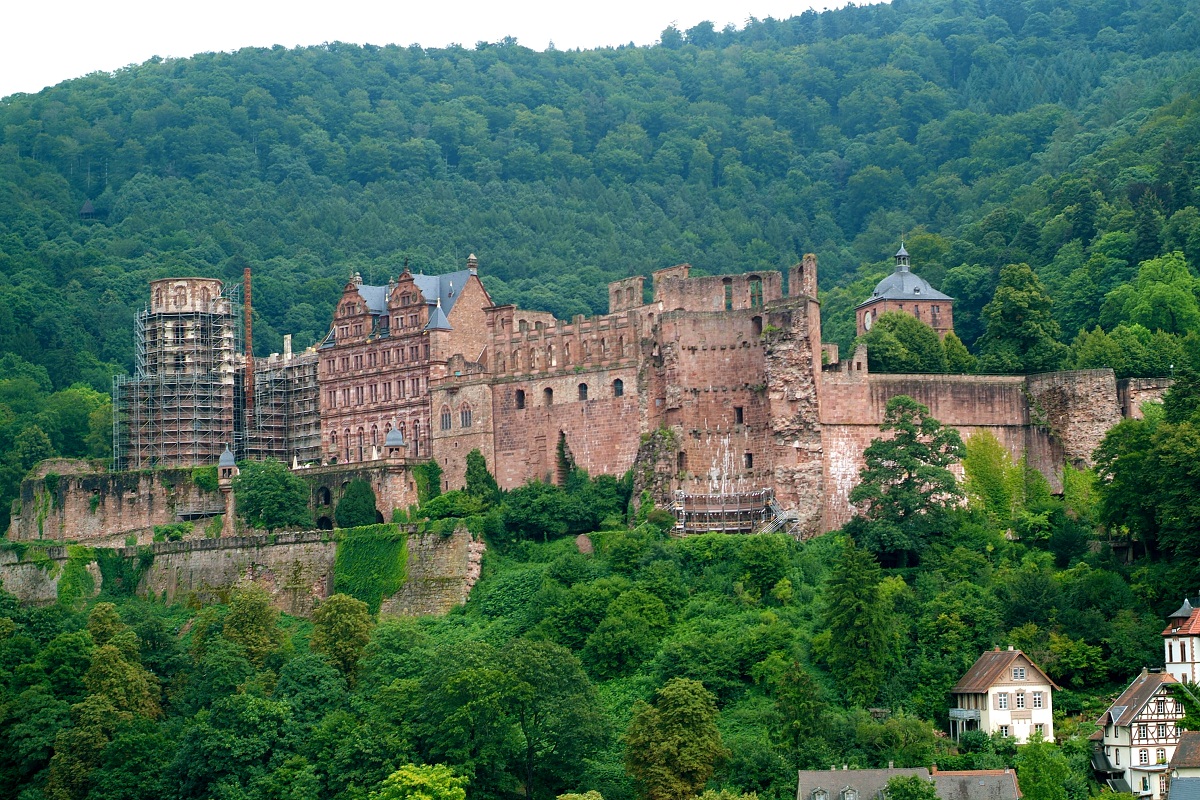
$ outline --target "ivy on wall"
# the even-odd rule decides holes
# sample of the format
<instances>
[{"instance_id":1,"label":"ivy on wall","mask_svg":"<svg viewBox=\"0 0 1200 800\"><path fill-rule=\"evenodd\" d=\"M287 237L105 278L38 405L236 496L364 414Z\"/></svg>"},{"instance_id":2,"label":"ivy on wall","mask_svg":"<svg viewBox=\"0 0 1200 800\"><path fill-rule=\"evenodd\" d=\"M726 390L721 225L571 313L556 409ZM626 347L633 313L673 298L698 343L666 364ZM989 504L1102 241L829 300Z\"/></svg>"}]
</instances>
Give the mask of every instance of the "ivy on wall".
<instances>
[{"instance_id":1,"label":"ivy on wall","mask_svg":"<svg viewBox=\"0 0 1200 800\"><path fill-rule=\"evenodd\" d=\"M403 585L406 577L407 555L407 534L401 531L396 523L340 529L334 537L337 543L334 571L334 592L349 595L366 603L372 614L378 614L383 598L396 594Z\"/></svg>"}]
</instances>

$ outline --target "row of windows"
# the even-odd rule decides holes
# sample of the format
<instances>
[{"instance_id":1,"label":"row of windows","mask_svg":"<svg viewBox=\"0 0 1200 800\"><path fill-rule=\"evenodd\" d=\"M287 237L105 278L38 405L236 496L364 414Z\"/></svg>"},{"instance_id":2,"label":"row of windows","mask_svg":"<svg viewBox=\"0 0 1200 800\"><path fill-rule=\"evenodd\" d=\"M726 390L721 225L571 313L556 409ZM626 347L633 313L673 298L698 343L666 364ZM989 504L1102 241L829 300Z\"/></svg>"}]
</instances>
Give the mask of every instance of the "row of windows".
<instances>
[{"instance_id":1,"label":"row of windows","mask_svg":"<svg viewBox=\"0 0 1200 800\"><path fill-rule=\"evenodd\" d=\"M525 390L518 388L515 392L515 405L517 409L526 409L527 399ZM589 387L587 383L580 383L577 387L577 398L582 401L589 400ZM612 384L613 397L622 397L624 393L624 387L622 379L615 379ZM543 390L543 405L548 406L554 405L554 390L548 387Z\"/></svg>"},{"instance_id":2,"label":"row of windows","mask_svg":"<svg viewBox=\"0 0 1200 800\"><path fill-rule=\"evenodd\" d=\"M1008 709L1010 706L1010 697L1009 693L997 693L997 709ZM1044 699L1043 692L1037 691L1032 693L1032 702L1031 707L1035 709L1044 707ZM1015 694L1015 708L1020 709L1026 708L1026 695L1023 691Z\"/></svg>"},{"instance_id":3,"label":"row of windows","mask_svg":"<svg viewBox=\"0 0 1200 800\"><path fill-rule=\"evenodd\" d=\"M1150 765L1150 755L1148 749L1139 749L1138 754L1138 761L1139 765ZM1166 764L1166 752L1164 748L1158 748L1155 752L1156 764Z\"/></svg>"},{"instance_id":4,"label":"row of windows","mask_svg":"<svg viewBox=\"0 0 1200 800\"><path fill-rule=\"evenodd\" d=\"M1188 661L1187 640L1184 641L1179 643L1179 661ZM1174 642L1167 642L1168 654L1168 662L1173 662L1176 660L1174 654ZM1193 645L1193 659L1195 656L1195 649Z\"/></svg>"},{"instance_id":5,"label":"row of windows","mask_svg":"<svg viewBox=\"0 0 1200 800\"><path fill-rule=\"evenodd\" d=\"M469 405L464 403L459 410L460 427L465 428L470 428L473 424L473 420L472 411ZM440 420L441 430L446 431L450 430L452 426L452 410L447 406L443 406L441 411Z\"/></svg>"},{"instance_id":6,"label":"row of windows","mask_svg":"<svg viewBox=\"0 0 1200 800\"><path fill-rule=\"evenodd\" d=\"M1169 727L1167 723L1158 723L1156 726L1156 738L1163 739L1169 735ZM1139 724L1137 730L1137 738L1142 739L1149 739L1149 724Z\"/></svg>"},{"instance_id":7,"label":"row of windows","mask_svg":"<svg viewBox=\"0 0 1200 800\"><path fill-rule=\"evenodd\" d=\"M328 408L359 406L365 403L386 402L397 399L415 398L421 396L423 389L427 390L427 378L415 377L407 380L402 379L392 382L388 382L327 390L326 400Z\"/></svg>"},{"instance_id":8,"label":"row of windows","mask_svg":"<svg viewBox=\"0 0 1200 800\"><path fill-rule=\"evenodd\" d=\"M369 433L361 426L353 434L349 428L343 430L341 438L336 430L330 432L330 442L334 451L343 454L346 462L367 460L376 447L381 447L387 435L392 429L391 423L387 423L381 433L376 425L371 426ZM410 455L421 455L421 425L419 419L412 422L412 440L408 436L408 425L402 421L397 428L410 447ZM343 449L339 452L339 442Z\"/></svg>"},{"instance_id":9,"label":"row of windows","mask_svg":"<svg viewBox=\"0 0 1200 800\"><path fill-rule=\"evenodd\" d=\"M425 342L424 346L416 345L391 348L369 352L365 354L357 354L353 356L343 356L338 359L332 358L326 358L326 366L327 372L332 373L339 371L345 372L350 370L352 365L354 370L360 370L366 367L390 366L393 362L400 364L419 361L423 357L426 361L429 357L429 344Z\"/></svg>"},{"instance_id":10,"label":"row of windows","mask_svg":"<svg viewBox=\"0 0 1200 800\"><path fill-rule=\"evenodd\" d=\"M1010 736L1010 725L1001 725L997 727L1001 736L1006 737ZM1033 725L1035 733L1044 735L1045 731L1045 727L1043 723L1037 723Z\"/></svg>"}]
</instances>

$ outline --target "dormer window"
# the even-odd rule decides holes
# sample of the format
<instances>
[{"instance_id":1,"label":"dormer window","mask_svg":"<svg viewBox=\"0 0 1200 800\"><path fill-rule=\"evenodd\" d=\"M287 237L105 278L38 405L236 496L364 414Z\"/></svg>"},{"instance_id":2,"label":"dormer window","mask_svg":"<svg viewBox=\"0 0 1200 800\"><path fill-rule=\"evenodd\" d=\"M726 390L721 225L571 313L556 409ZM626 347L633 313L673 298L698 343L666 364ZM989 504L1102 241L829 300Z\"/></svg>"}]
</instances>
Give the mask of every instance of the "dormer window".
<instances>
[{"instance_id":1,"label":"dormer window","mask_svg":"<svg viewBox=\"0 0 1200 800\"><path fill-rule=\"evenodd\" d=\"M826 790L818 788L813 791L811 795L811 800L828 800L828 793Z\"/></svg>"},{"instance_id":2,"label":"dormer window","mask_svg":"<svg viewBox=\"0 0 1200 800\"><path fill-rule=\"evenodd\" d=\"M1012 667L1012 680L1026 680L1026 671L1024 667Z\"/></svg>"}]
</instances>

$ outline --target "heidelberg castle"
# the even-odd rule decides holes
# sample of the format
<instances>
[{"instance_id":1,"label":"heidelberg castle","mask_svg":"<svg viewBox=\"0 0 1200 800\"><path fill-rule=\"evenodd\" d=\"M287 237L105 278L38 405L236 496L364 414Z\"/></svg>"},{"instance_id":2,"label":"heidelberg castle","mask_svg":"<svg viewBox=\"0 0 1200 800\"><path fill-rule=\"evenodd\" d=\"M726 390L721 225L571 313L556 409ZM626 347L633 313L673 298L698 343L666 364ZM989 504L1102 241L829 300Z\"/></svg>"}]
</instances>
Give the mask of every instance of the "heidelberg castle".
<instances>
[{"instance_id":1,"label":"heidelberg castle","mask_svg":"<svg viewBox=\"0 0 1200 800\"><path fill-rule=\"evenodd\" d=\"M1110 370L1019 376L869 375L863 348L842 362L834 345L822 345L815 255L785 271L693 278L686 264L653 272L649 301L641 275L610 283L608 314L567 320L492 302L472 255L462 271L433 276L402 272L385 286L365 285L357 274L344 286L327 338L305 352L252 360L236 352L233 292L216 280L192 278L154 281L150 306L139 316L137 372L114 386L116 469L214 464L228 443L240 458L276 457L314 476L385 466L403 476L412 464L434 459L444 468L444 490L464 486L466 454L478 448L503 489L532 480L559 480L559 445L589 474L635 472L635 487L676 512L683 530L786 530L804 538L842 525L853 512L848 500L868 444L877 437L886 402L898 393L912 396L965 436L989 430L1018 458L1024 455L1057 486L1062 463L1086 464L1107 428L1162 392L1161 381L1115 381ZM885 309L911 312L943 334L952 327L951 301L909 270L908 255L901 247L894 270L856 311L860 334ZM398 507L416 501L404 476L380 501Z\"/></svg>"}]
</instances>

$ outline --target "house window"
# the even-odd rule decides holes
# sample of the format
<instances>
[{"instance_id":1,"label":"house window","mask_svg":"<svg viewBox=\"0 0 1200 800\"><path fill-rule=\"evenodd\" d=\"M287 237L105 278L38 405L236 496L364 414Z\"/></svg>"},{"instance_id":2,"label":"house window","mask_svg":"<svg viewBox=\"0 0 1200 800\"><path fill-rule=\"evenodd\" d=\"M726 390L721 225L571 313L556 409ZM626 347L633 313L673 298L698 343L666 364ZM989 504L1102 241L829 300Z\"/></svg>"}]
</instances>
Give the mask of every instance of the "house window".
<instances>
[{"instance_id":1,"label":"house window","mask_svg":"<svg viewBox=\"0 0 1200 800\"><path fill-rule=\"evenodd\" d=\"M578 386L578 399L585 402L588 398L588 385L585 383L580 383Z\"/></svg>"},{"instance_id":2,"label":"house window","mask_svg":"<svg viewBox=\"0 0 1200 800\"><path fill-rule=\"evenodd\" d=\"M1015 699L1015 706L1017 709L1021 709L1025 708L1025 694L1022 692L1016 694Z\"/></svg>"},{"instance_id":3,"label":"house window","mask_svg":"<svg viewBox=\"0 0 1200 800\"><path fill-rule=\"evenodd\" d=\"M1121 750L1119 747L1114 750L1114 765L1120 766L1121 762Z\"/></svg>"},{"instance_id":4,"label":"house window","mask_svg":"<svg viewBox=\"0 0 1200 800\"><path fill-rule=\"evenodd\" d=\"M1012 676L1013 680L1026 680L1026 671L1024 667L1012 667Z\"/></svg>"},{"instance_id":5,"label":"house window","mask_svg":"<svg viewBox=\"0 0 1200 800\"><path fill-rule=\"evenodd\" d=\"M1144 724L1140 724L1138 727L1138 739L1144 739L1148 738L1148 725Z\"/></svg>"},{"instance_id":6,"label":"house window","mask_svg":"<svg viewBox=\"0 0 1200 800\"><path fill-rule=\"evenodd\" d=\"M1001 736L1007 738L1009 735L1009 725L999 725L999 732Z\"/></svg>"},{"instance_id":7,"label":"house window","mask_svg":"<svg viewBox=\"0 0 1200 800\"><path fill-rule=\"evenodd\" d=\"M1006 693L1001 693L996 696L997 698L997 709L1009 709L1009 695Z\"/></svg>"},{"instance_id":8,"label":"house window","mask_svg":"<svg viewBox=\"0 0 1200 800\"><path fill-rule=\"evenodd\" d=\"M524 409L526 404L526 399L524 390L517 389L515 393L515 405L517 409Z\"/></svg>"},{"instance_id":9,"label":"house window","mask_svg":"<svg viewBox=\"0 0 1200 800\"><path fill-rule=\"evenodd\" d=\"M452 420L450 408L443 406L441 413L441 428L443 431L450 430Z\"/></svg>"},{"instance_id":10,"label":"house window","mask_svg":"<svg viewBox=\"0 0 1200 800\"><path fill-rule=\"evenodd\" d=\"M1035 733L1040 735L1044 735L1044 723L1037 723L1034 725Z\"/></svg>"},{"instance_id":11,"label":"house window","mask_svg":"<svg viewBox=\"0 0 1200 800\"><path fill-rule=\"evenodd\" d=\"M815 789L812 793L811 800L828 800L828 792L823 789Z\"/></svg>"},{"instance_id":12,"label":"house window","mask_svg":"<svg viewBox=\"0 0 1200 800\"><path fill-rule=\"evenodd\" d=\"M1166 764L1166 755L1165 748L1157 748L1155 753L1156 757L1156 764Z\"/></svg>"},{"instance_id":13,"label":"house window","mask_svg":"<svg viewBox=\"0 0 1200 800\"><path fill-rule=\"evenodd\" d=\"M1164 798L1168 796L1169 784L1168 779L1166 775L1159 775L1159 794L1160 798Z\"/></svg>"},{"instance_id":14,"label":"house window","mask_svg":"<svg viewBox=\"0 0 1200 800\"><path fill-rule=\"evenodd\" d=\"M1156 713L1161 714L1165 713L1165 698L1159 698L1156 702Z\"/></svg>"},{"instance_id":15,"label":"house window","mask_svg":"<svg viewBox=\"0 0 1200 800\"><path fill-rule=\"evenodd\" d=\"M1033 693L1032 702L1032 707L1036 709L1043 708L1043 693L1039 691Z\"/></svg>"},{"instance_id":16,"label":"house window","mask_svg":"<svg viewBox=\"0 0 1200 800\"><path fill-rule=\"evenodd\" d=\"M1138 761L1139 765L1149 765L1149 751L1146 749L1139 749L1138 754Z\"/></svg>"},{"instance_id":17,"label":"house window","mask_svg":"<svg viewBox=\"0 0 1200 800\"><path fill-rule=\"evenodd\" d=\"M460 410L460 419L461 427L466 428L472 427L472 411L469 405L463 405Z\"/></svg>"},{"instance_id":18,"label":"house window","mask_svg":"<svg viewBox=\"0 0 1200 800\"><path fill-rule=\"evenodd\" d=\"M624 387L622 379L616 379L613 383L613 397L622 397L624 392Z\"/></svg>"},{"instance_id":19,"label":"house window","mask_svg":"<svg viewBox=\"0 0 1200 800\"><path fill-rule=\"evenodd\" d=\"M1142 785L1142 792L1150 792L1150 785L1149 776L1143 776L1141 781Z\"/></svg>"},{"instance_id":20,"label":"house window","mask_svg":"<svg viewBox=\"0 0 1200 800\"><path fill-rule=\"evenodd\" d=\"M1167 734L1167 727L1166 723L1159 723L1157 726L1157 738L1166 738Z\"/></svg>"}]
</instances>

